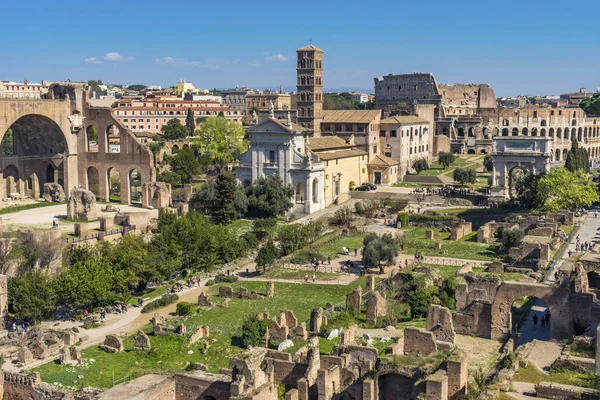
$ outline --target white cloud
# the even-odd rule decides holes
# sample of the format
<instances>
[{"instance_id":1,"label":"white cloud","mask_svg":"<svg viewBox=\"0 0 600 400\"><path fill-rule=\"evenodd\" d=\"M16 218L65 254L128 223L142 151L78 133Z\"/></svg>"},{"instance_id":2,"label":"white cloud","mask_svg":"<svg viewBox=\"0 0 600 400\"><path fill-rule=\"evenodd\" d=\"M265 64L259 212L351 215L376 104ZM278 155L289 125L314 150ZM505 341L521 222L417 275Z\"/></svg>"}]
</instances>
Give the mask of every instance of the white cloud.
<instances>
[{"instance_id":1,"label":"white cloud","mask_svg":"<svg viewBox=\"0 0 600 400\"><path fill-rule=\"evenodd\" d=\"M116 52L108 52L103 58L104 60L109 61L123 61L124 59L124 57L118 53Z\"/></svg>"},{"instance_id":2,"label":"white cloud","mask_svg":"<svg viewBox=\"0 0 600 400\"><path fill-rule=\"evenodd\" d=\"M170 56L166 56L164 57L158 58L157 57L156 62L162 65L169 65L189 67L197 67L202 65L203 64L199 61L188 61L183 59L171 57Z\"/></svg>"},{"instance_id":3,"label":"white cloud","mask_svg":"<svg viewBox=\"0 0 600 400\"><path fill-rule=\"evenodd\" d=\"M84 61L89 64L102 64L103 62L95 57L88 57L90 58L86 58Z\"/></svg>"},{"instance_id":4,"label":"white cloud","mask_svg":"<svg viewBox=\"0 0 600 400\"><path fill-rule=\"evenodd\" d=\"M265 58L266 61L271 62L284 62L288 60L290 58L280 53L276 53L276 54L269 55L266 57Z\"/></svg>"}]
</instances>

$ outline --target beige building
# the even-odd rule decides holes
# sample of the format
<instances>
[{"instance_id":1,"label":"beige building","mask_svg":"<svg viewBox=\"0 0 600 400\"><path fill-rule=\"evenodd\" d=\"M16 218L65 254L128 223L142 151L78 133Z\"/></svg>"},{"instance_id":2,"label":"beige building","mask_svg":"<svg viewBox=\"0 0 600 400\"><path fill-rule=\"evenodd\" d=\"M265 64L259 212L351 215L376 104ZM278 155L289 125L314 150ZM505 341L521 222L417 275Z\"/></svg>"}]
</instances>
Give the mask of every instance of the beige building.
<instances>
[{"instance_id":1,"label":"beige building","mask_svg":"<svg viewBox=\"0 0 600 400\"><path fill-rule=\"evenodd\" d=\"M339 203L347 200L349 191L354 188L359 186L368 181L368 154L364 151L359 149L342 138L335 136L323 136L325 137L309 138L309 147L312 153L316 155L325 165L324 192L326 207L334 202Z\"/></svg>"},{"instance_id":2,"label":"beige building","mask_svg":"<svg viewBox=\"0 0 600 400\"><path fill-rule=\"evenodd\" d=\"M48 93L50 82L44 81L41 83L32 83L25 81L22 83L18 83L10 81L0 81L0 98L15 99L39 99Z\"/></svg>"},{"instance_id":3,"label":"beige building","mask_svg":"<svg viewBox=\"0 0 600 400\"><path fill-rule=\"evenodd\" d=\"M261 92L248 92L246 95L246 109L250 110L254 108L261 110L268 110L272 102L274 110L291 110L291 95L288 93L284 93L281 91L276 91L266 90Z\"/></svg>"},{"instance_id":4,"label":"beige building","mask_svg":"<svg viewBox=\"0 0 600 400\"><path fill-rule=\"evenodd\" d=\"M370 157L380 153L380 148L378 139L381 117L381 112L378 110L324 110L321 122L321 131L323 135L336 135L352 142L360 149L367 152Z\"/></svg>"},{"instance_id":5,"label":"beige building","mask_svg":"<svg viewBox=\"0 0 600 400\"><path fill-rule=\"evenodd\" d=\"M391 185L398 181L398 162L384 155L375 155L369 160L368 167L369 181L377 185Z\"/></svg>"},{"instance_id":6,"label":"beige building","mask_svg":"<svg viewBox=\"0 0 600 400\"><path fill-rule=\"evenodd\" d=\"M190 107L194 112L194 118L204 117L217 116L221 113L226 118L232 120L237 123L242 123L243 113L233 108L221 105L219 101L187 101L175 98L170 99L166 98L158 99L147 98L139 100L125 99L116 101L112 107L112 114L124 127L130 129L133 133L144 132L149 132L157 134L162 134L161 127L167 124L170 119L178 118L183 126L185 122L187 111Z\"/></svg>"},{"instance_id":7,"label":"beige building","mask_svg":"<svg viewBox=\"0 0 600 400\"><path fill-rule=\"evenodd\" d=\"M399 174L400 180L408 172L412 171L412 165L415 160L423 158L430 161L430 134L429 130L430 122L424 119L414 116L394 116L381 120L380 125L379 139L382 150L382 154L399 163Z\"/></svg>"}]
</instances>

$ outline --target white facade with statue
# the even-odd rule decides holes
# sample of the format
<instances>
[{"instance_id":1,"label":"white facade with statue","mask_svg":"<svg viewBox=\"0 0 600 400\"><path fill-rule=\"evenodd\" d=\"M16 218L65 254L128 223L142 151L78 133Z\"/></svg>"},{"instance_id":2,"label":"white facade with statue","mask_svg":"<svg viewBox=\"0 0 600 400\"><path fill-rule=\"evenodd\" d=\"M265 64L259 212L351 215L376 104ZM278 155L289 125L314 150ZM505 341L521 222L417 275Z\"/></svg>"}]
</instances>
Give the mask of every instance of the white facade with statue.
<instances>
[{"instance_id":1,"label":"white facade with statue","mask_svg":"<svg viewBox=\"0 0 600 400\"><path fill-rule=\"evenodd\" d=\"M308 147L308 139L309 131L297 124L293 124L289 117L287 122L271 117L251 127L247 130L249 141L249 150L240 156L236 172L237 178L242 185L247 186L261 177L278 175L286 184L290 184L294 190L293 207L292 212L299 214L309 214L325 208L324 184L325 178L325 169L324 164L318 157L311 153Z\"/></svg>"},{"instance_id":2,"label":"white facade with statue","mask_svg":"<svg viewBox=\"0 0 600 400\"><path fill-rule=\"evenodd\" d=\"M512 198L515 197L515 191L517 182L523 177L528 174L536 174L549 171L552 154L551 146L552 138L546 137L515 137L511 136L505 137L499 136L493 138L493 168L491 194L494 197Z\"/></svg>"}]
</instances>

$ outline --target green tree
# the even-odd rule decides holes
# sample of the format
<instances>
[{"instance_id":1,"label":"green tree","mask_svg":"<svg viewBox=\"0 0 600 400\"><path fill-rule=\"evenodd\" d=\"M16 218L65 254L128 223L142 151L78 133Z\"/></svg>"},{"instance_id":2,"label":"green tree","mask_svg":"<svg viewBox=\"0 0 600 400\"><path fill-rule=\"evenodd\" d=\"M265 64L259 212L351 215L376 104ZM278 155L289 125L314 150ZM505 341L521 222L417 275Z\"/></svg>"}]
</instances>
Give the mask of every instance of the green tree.
<instances>
[{"instance_id":1,"label":"green tree","mask_svg":"<svg viewBox=\"0 0 600 400\"><path fill-rule=\"evenodd\" d=\"M265 268L273 263L277 259L278 255L278 249L270 239L266 244L259 249L257 256L255 260L257 266Z\"/></svg>"},{"instance_id":2,"label":"green tree","mask_svg":"<svg viewBox=\"0 0 600 400\"><path fill-rule=\"evenodd\" d=\"M187 128L188 132L188 136L193 136L195 131L195 125L194 112L191 107L187 109L186 123L185 127Z\"/></svg>"},{"instance_id":3,"label":"green tree","mask_svg":"<svg viewBox=\"0 0 600 400\"><path fill-rule=\"evenodd\" d=\"M597 92L593 94L593 96L582 100L579 105L587 114L593 114L595 115L600 114L600 92Z\"/></svg>"},{"instance_id":4,"label":"green tree","mask_svg":"<svg viewBox=\"0 0 600 400\"><path fill-rule=\"evenodd\" d=\"M168 183L174 186L180 186L182 182L181 176L176 172L172 171L165 171L158 174L156 180L160 182L163 182Z\"/></svg>"},{"instance_id":5,"label":"green tree","mask_svg":"<svg viewBox=\"0 0 600 400\"><path fill-rule=\"evenodd\" d=\"M529 208L542 208L546 200L541 195L539 188L539 182L543 174L524 174L522 178L516 182L516 188L517 198L522 205Z\"/></svg>"},{"instance_id":6,"label":"green tree","mask_svg":"<svg viewBox=\"0 0 600 400\"><path fill-rule=\"evenodd\" d=\"M8 287L9 309L17 319L33 322L37 322L52 318L53 314L56 309L56 295L53 282L52 277L40 271L33 271L19 278L12 277L8 279Z\"/></svg>"},{"instance_id":7,"label":"green tree","mask_svg":"<svg viewBox=\"0 0 600 400\"><path fill-rule=\"evenodd\" d=\"M127 88L129 90L136 91L140 91L146 89L147 87L146 85L138 84L128 85ZM101 82L100 80L99 82Z\"/></svg>"},{"instance_id":8,"label":"green tree","mask_svg":"<svg viewBox=\"0 0 600 400\"><path fill-rule=\"evenodd\" d=\"M486 171L491 172L493 171L493 158L492 156L488 154L484 158L483 164Z\"/></svg>"},{"instance_id":9,"label":"green tree","mask_svg":"<svg viewBox=\"0 0 600 400\"><path fill-rule=\"evenodd\" d=\"M228 224L239 216L239 213L246 211L245 207L242 211L236 207L236 199L238 206L241 201L247 208L247 201L237 196L245 196L245 194L241 191L234 175L232 172L227 171L219 174L216 179L215 208L213 214L217 223L224 224Z\"/></svg>"},{"instance_id":10,"label":"green tree","mask_svg":"<svg viewBox=\"0 0 600 400\"><path fill-rule=\"evenodd\" d=\"M254 181L246 190L248 201L248 213L254 216L263 218L270 217L275 217L284 213L292 207L292 197L294 193L290 184L286 185L278 176L262 177Z\"/></svg>"},{"instance_id":11,"label":"green tree","mask_svg":"<svg viewBox=\"0 0 600 400\"><path fill-rule=\"evenodd\" d=\"M163 134L164 139L169 140L177 140L182 139L187 137L190 131L184 126L183 126L178 118L173 118L168 121L167 124L161 127L161 131Z\"/></svg>"},{"instance_id":12,"label":"green tree","mask_svg":"<svg viewBox=\"0 0 600 400\"><path fill-rule=\"evenodd\" d=\"M456 159L456 157L453 153L449 152L440 152L438 156L439 162L445 167L443 168L447 168L452 164L453 164Z\"/></svg>"},{"instance_id":13,"label":"green tree","mask_svg":"<svg viewBox=\"0 0 600 400\"><path fill-rule=\"evenodd\" d=\"M464 185L468 183L475 183L477 176L476 171L473 169L462 168L458 168L454 170L453 175L453 179L457 182L458 182L462 185Z\"/></svg>"},{"instance_id":14,"label":"green tree","mask_svg":"<svg viewBox=\"0 0 600 400\"><path fill-rule=\"evenodd\" d=\"M385 234L381 236L371 233L363 239L363 253L362 258L363 264L369 267L378 266L383 262L387 265L392 265L399 251L399 246L397 240L390 234Z\"/></svg>"},{"instance_id":15,"label":"green tree","mask_svg":"<svg viewBox=\"0 0 600 400\"><path fill-rule=\"evenodd\" d=\"M265 336L267 330L270 324L268 320L264 319L259 319L256 315L252 315L242 324L242 342L245 347L254 347L259 346L264 344Z\"/></svg>"},{"instance_id":16,"label":"green tree","mask_svg":"<svg viewBox=\"0 0 600 400\"><path fill-rule=\"evenodd\" d=\"M518 246L521 242L525 234L523 230L516 228L514 229L504 229L501 234L501 241L505 252L507 253L513 247Z\"/></svg>"},{"instance_id":17,"label":"green tree","mask_svg":"<svg viewBox=\"0 0 600 400\"><path fill-rule=\"evenodd\" d=\"M429 165L426 159L422 158L421 158L414 161L412 167L416 170L417 174L421 174L419 173L421 172L428 169L429 167Z\"/></svg>"},{"instance_id":18,"label":"green tree","mask_svg":"<svg viewBox=\"0 0 600 400\"><path fill-rule=\"evenodd\" d=\"M201 166L192 149L184 146L176 155L169 157L169 165L171 166L171 170L179 175L182 183L190 183L193 177L197 175L202 171Z\"/></svg>"},{"instance_id":19,"label":"green tree","mask_svg":"<svg viewBox=\"0 0 600 400\"><path fill-rule=\"evenodd\" d=\"M9 128L6 132L3 138L1 146L2 148L2 155L11 155L15 154L14 147L14 138L12 129Z\"/></svg>"},{"instance_id":20,"label":"green tree","mask_svg":"<svg viewBox=\"0 0 600 400\"><path fill-rule=\"evenodd\" d=\"M225 118L215 117L210 117L200 125L196 131L195 146L200 152L203 165L220 169L226 165L235 162L239 154L245 152L248 147L248 143L244 138L245 132L242 126L232 121Z\"/></svg>"},{"instance_id":21,"label":"green tree","mask_svg":"<svg viewBox=\"0 0 600 400\"><path fill-rule=\"evenodd\" d=\"M277 218L263 218L259 219L253 220L252 231L256 236L260 240L267 238L272 239L276 230L277 226Z\"/></svg>"},{"instance_id":22,"label":"green tree","mask_svg":"<svg viewBox=\"0 0 600 400\"><path fill-rule=\"evenodd\" d=\"M567 209L572 210L580 206L589 207L592 203L600 201L597 188L593 181L587 176L583 170L570 171L565 168L555 168L543 176L539 181L539 197L545 200L545 207L550 211L557 211L563 209Z\"/></svg>"}]
</instances>

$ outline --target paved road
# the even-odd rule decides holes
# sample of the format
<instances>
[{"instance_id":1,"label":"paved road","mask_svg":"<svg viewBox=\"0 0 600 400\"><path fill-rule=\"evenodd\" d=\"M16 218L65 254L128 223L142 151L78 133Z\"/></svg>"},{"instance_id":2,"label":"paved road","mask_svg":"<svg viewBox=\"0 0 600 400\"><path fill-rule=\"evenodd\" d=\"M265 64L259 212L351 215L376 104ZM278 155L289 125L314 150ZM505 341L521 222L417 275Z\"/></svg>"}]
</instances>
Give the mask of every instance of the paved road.
<instances>
[{"instance_id":1,"label":"paved road","mask_svg":"<svg viewBox=\"0 0 600 400\"><path fill-rule=\"evenodd\" d=\"M600 243L600 214L598 218L594 217L594 210L591 210L586 216L578 231L578 235L580 236L581 243L587 242ZM556 283L556 272L559 271L565 262L569 257L569 251L575 253L576 241L576 234L572 239L567 250L566 250L557 263L553 264L549 272L544 280L544 283Z\"/></svg>"},{"instance_id":2,"label":"paved road","mask_svg":"<svg viewBox=\"0 0 600 400\"><path fill-rule=\"evenodd\" d=\"M533 341L534 339L546 341L550 339L550 328L549 324L542 328L541 323L542 318L547 310L547 307L542 300L536 298L536 301L531 308L519 329L519 335L516 343L520 346L521 345ZM534 314L538 316L538 321L537 326L534 326L533 319Z\"/></svg>"}]
</instances>

